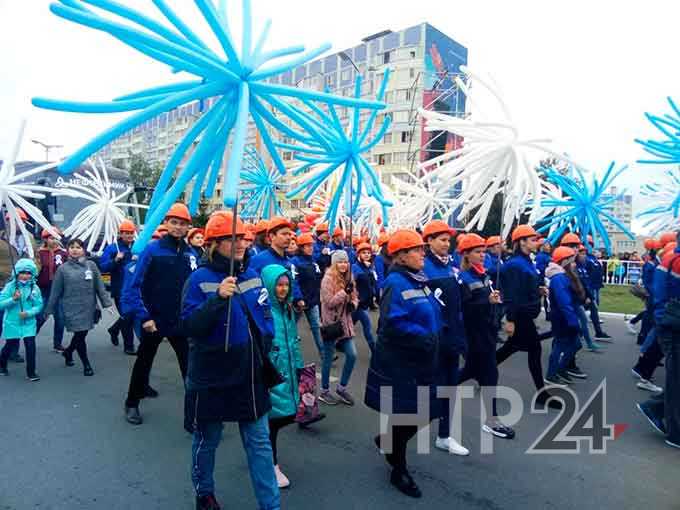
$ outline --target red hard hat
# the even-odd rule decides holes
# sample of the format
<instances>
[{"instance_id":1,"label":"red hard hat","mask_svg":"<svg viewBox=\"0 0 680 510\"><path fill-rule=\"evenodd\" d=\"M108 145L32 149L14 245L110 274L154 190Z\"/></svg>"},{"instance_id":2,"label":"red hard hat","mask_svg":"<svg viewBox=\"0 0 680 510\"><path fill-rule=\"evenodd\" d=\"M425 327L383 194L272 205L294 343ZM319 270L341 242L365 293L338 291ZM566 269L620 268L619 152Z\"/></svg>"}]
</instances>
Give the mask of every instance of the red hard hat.
<instances>
[{"instance_id":1,"label":"red hard hat","mask_svg":"<svg viewBox=\"0 0 680 510\"><path fill-rule=\"evenodd\" d=\"M430 237L439 235L447 233L453 236L456 232L455 229L451 228L447 223L441 220L433 220L424 227L422 236L425 241Z\"/></svg>"},{"instance_id":2,"label":"red hard hat","mask_svg":"<svg viewBox=\"0 0 680 510\"><path fill-rule=\"evenodd\" d=\"M272 217L268 223L267 233L283 228L288 228L292 230L294 229L294 225L287 219L282 217Z\"/></svg>"},{"instance_id":3,"label":"red hard hat","mask_svg":"<svg viewBox=\"0 0 680 510\"><path fill-rule=\"evenodd\" d=\"M187 239L190 241L195 235L200 234L204 236L205 236L205 234L204 229L200 228L193 228L188 232Z\"/></svg>"},{"instance_id":4,"label":"red hard hat","mask_svg":"<svg viewBox=\"0 0 680 510\"><path fill-rule=\"evenodd\" d=\"M486 241L486 246L489 247L493 246L497 244L502 244L502 238L499 236L490 236Z\"/></svg>"},{"instance_id":5,"label":"red hard hat","mask_svg":"<svg viewBox=\"0 0 680 510\"><path fill-rule=\"evenodd\" d=\"M392 234L388 242L388 253L390 256L400 251L425 246L422 237L415 230L403 229L404 230L399 230Z\"/></svg>"},{"instance_id":6,"label":"red hard hat","mask_svg":"<svg viewBox=\"0 0 680 510\"><path fill-rule=\"evenodd\" d=\"M342 228L336 227L333 232L332 237L341 236L345 235L344 234L343 230L341 229Z\"/></svg>"},{"instance_id":7,"label":"red hard hat","mask_svg":"<svg viewBox=\"0 0 680 510\"><path fill-rule=\"evenodd\" d=\"M364 250L368 250L372 252L372 247L369 243L365 242L363 242L359 244L356 249L357 254Z\"/></svg>"},{"instance_id":8,"label":"red hard hat","mask_svg":"<svg viewBox=\"0 0 680 510\"><path fill-rule=\"evenodd\" d=\"M579 245L581 244L581 240L577 234L573 233L566 233L562 238L560 242L561 247L562 246L567 245Z\"/></svg>"},{"instance_id":9,"label":"red hard hat","mask_svg":"<svg viewBox=\"0 0 680 510\"><path fill-rule=\"evenodd\" d=\"M665 232L661 235L660 240L661 246L665 246L669 243L676 241L676 234L673 232Z\"/></svg>"},{"instance_id":10,"label":"red hard hat","mask_svg":"<svg viewBox=\"0 0 680 510\"><path fill-rule=\"evenodd\" d=\"M302 246L312 244L314 243L314 239L311 233L304 233L297 237L297 242L298 246Z\"/></svg>"},{"instance_id":11,"label":"red hard hat","mask_svg":"<svg viewBox=\"0 0 680 510\"><path fill-rule=\"evenodd\" d=\"M552 257L552 261L558 264L563 260L569 257L572 257L576 255L576 252L572 248L564 246L560 246L553 251Z\"/></svg>"},{"instance_id":12,"label":"red hard hat","mask_svg":"<svg viewBox=\"0 0 680 510\"><path fill-rule=\"evenodd\" d=\"M390 235L385 232L384 232L379 235L377 243L379 244L377 245L381 247L386 244L387 244L390 238Z\"/></svg>"},{"instance_id":13,"label":"red hard hat","mask_svg":"<svg viewBox=\"0 0 680 510\"><path fill-rule=\"evenodd\" d=\"M128 220L123 220L120 225L119 228L119 232L128 232L135 233L136 231L136 227L134 223L132 221Z\"/></svg>"},{"instance_id":14,"label":"red hard hat","mask_svg":"<svg viewBox=\"0 0 680 510\"><path fill-rule=\"evenodd\" d=\"M463 239L458 241L457 248L457 252L461 253L477 248L486 246L486 242L483 237L473 233L469 233L464 236Z\"/></svg>"},{"instance_id":15,"label":"red hard hat","mask_svg":"<svg viewBox=\"0 0 680 510\"><path fill-rule=\"evenodd\" d=\"M224 238L232 235L233 215L231 211L219 211L211 215L205 227L205 240L210 241L221 238ZM235 235L239 236L247 234L241 218L236 217L236 228Z\"/></svg>"},{"instance_id":16,"label":"red hard hat","mask_svg":"<svg viewBox=\"0 0 680 510\"><path fill-rule=\"evenodd\" d=\"M525 238L538 236L538 233L534 229L534 228L529 225L518 225L513 231L511 237L513 243L521 239Z\"/></svg>"},{"instance_id":17,"label":"red hard hat","mask_svg":"<svg viewBox=\"0 0 680 510\"><path fill-rule=\"evenodd\" d=\"M656 250L658 242L654 239L649 238L651 239L646 239L644 242L644 248L647 250Z\"/></svg>"},{"instance_id":18,"label":"red hard hat","mask_svg":"<svg viewBox=\"0 0 680 510\"><path fill-rule=\"evenodd\" d=\"M181 219L191 223L192 219L188 209L186 205L182 203L175 203L169 209L165 216L167 218L171 217Z\"/></svg>"}]
</instances>

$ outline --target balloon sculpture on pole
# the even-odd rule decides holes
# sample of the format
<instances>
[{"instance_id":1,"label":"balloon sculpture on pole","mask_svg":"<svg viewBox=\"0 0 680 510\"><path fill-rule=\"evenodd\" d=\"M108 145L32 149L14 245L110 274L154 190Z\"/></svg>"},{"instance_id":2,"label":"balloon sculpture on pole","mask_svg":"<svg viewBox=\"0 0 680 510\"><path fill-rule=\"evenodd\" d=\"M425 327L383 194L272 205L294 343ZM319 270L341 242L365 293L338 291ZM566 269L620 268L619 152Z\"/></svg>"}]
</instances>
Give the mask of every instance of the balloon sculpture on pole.
<instances>
[{"instance_id":1,"label":"balloon sculpture on pole","mask_svg":"<svg viewBox=\"0 0 680 510\"><path fill-rule=\"evenodd\" d=\"M39 166L25 172L17 173L15 165L24 135L26 122L22 121L13 150L9 153L9 158L4 160L0 169L0 211L4 214L6 238L10 244L17 246L18 235L22 237L25 243L27 251L30 257L34 256L32 244L32 234L27 230L22 217L22 211L56 238L60 237L39 209L29 202L28 199L45 199L45 193L53 192L52 188L23 182L28 178L52 169L56 166L52 163Z\"/></svg>"},{"instance_id":2,"label":"balloon sculpture on pole","mask_svg":"<svg viewBox=\"0 0 680 510\"><path fill-rule=\"evenodd\" d=\"M674 231L680 229L680 172L677 168L664 171L665 180L642 186L641 193L651 205L640 212L635 216L639 219L645 220L643 227L650 227L653 236L663 231Z\"/></svg>"},{"instance_id":3,"label":"balloon sculpture on pole","mask_svg":"<svg viewBox=\"0 0 680 510\"><path fill-rule=\"evenodd\" d=\"M328 112L305 100L305 104L315 115L300 111L296 112L323 135L323 139L299 145L280 143L276 146L294 151L296 159L304 164L294 170L293 175L298 176L316 166L321 167L288 193L287 197L292 198L304 192L304 200L308 201L326 181L332 177L340 168L340 176L337 182L337 187L327 210L327 217L330 228L334 227L340 211L341 199L344 196L344 214L353 218L365 189L365 194L379 202L383 210L383 217L387 218L387 208L393 204L384 196L379 178L364 155L382 140L391 123L391 117L385 116L382 124L372 140L368 140L379 112L374 110L361 130L361 111L364 106L360 104L351 106L352 112L348 114L349 134L346 130L333 104L328 103ZM376 97L379 102L383 100L390 72L388 68L385 72ZM357 75L355 82L355 99L361 97L362 75Z\"/></svg>"},{"instance_id":4,"label":"balloon sculpture on pole","mask_svg":"<svg viewBox=\"0 0 680 510\"><path fill-rule=\"evenodd\" d=\"M588 246L588 236L592 235L594 243L603 245L607 251L611 253L611 244L603 219L608 220L631 239L636 238L614 214L613 205L622 198L623 192L615 195L607 192L614 180L629 167L625 165L615 171L615 162L612 162L601 180L593 176L592 185L588 186L584 173L576 166L577 179L559 173L551 169L545 169L546 178L555 186L548 188L547 196L539 202L547 223L538 229L539 234L549 232L549 241L554 245L568 231L578 233L584 245Z\"/></svg>"},{"instance_id":5,"label":"balloon sculpture on pole","mask_svg":"<svg viewBox=\"0 0 680 510\"><path fill-rule=\"evenodd\" d=\"M172 83L137 91L105 103L91 103L34 98L32 103L38 107L62 111L85 113L102 113L137 112L100 134L64 161L59 168L64 173L71 172L89 156L128 131L162 113L194 101L209 103L211 97L216 99L185 135L165 167L152 198L144 231L133 247L136 252L141 250L170 207L193 179L193 193L212 198L227 147L232 146L225 169L224 205L235 207L241 163L246 142L248 120L252 119L276 167L283 173L285 168L268 131L267 125L304 144L328 146L326 138L281 98L296 98L308 102L317 101L344 106L376 109L385 108L382 103L338 96L271 83L271 78L296 68L324 53L331 46L326 44L305 53L302 45L271 51L263 50L271 24L269 20L253 45L250 0L243 0L243 24L241 48L238 52L231 36L224 1L218 11L211 0L195 0L198 9L221 45L222 55L210 49L172 9L165 0L153 0L154 4L172 26L159 22L133 9L109 0L64 0L50 4L50 9L56 15L79 24L106 32L130 47L168 66L175 72L184 72L194 75L197 79ZM110 20L87 8L85 4L91 4L102 10L132 23L128 24ZM291 121L301 127L301 131L277 118L268 108L273 108L290 117ZM178 166L195 142L197 146L182 169L177 173ZM303 53L295 58L281 63L266 64L282 57Z\"/></svg>"},{"instance_id":6,"label":"balloon sculpture on pole","mask_svg":"<svg viewBox=\"0 0 680 510\"><path fill-rule=\"evenodd\" d=\"M135 190L131 187L118 194L112 187L104 163L100 158L98 166L93 160L88 160L91 170L87 170L82 174L75 174L76 179L66 182L59 188L55 190L52 194L80 199L91 203L79 211L74 218L70 226L64 230L64 236L80 239L87 242L87 250L92 251L99 242L99 248L95 253L101 254L105 246L117 242L118 231L121 223L127 218L124 209L131 208L147 208L145 206L123 201Z\"/></svg>"},{"instance_id":7,"label":"balloon sculpture on pole","mask_svg":"<svg viewBox=\"0 0 680 510\"><path fill-rule=\"evenodd\" d=\"M283 181L283 176L274 168L268 168L258 153L251 145L245 148L243 168L241 172L242 183L241 188L242 195L245 201L241 209L241 215L245 218L259 218L269 219L273 215L282 216L283 212L278 202L277 193L284 192L288 187Z\"/></svg>"},{"instance_id":8,"label":"balloon sculpture on pole","mask_svg":"<svg viewBox=\"0 0 680 510\"><path fill-rule=\"evenodd\" d=\"M411 225L417 225L421 228L434 219L442 219L446 221L453 212L457 204L457 198L450 187L442 186L437 179L427 178L418 178L407 172L410 179L406 180L394 177L392 181L396 194L402 198L401 207L405 216L412 219Z\"/></svg>"},{"instance_id":9,"label":"balloon sculpture on pole","mask_svg":"<svg viewBox=\"0 0 680 510\"><path fill-rule=\"evenodd\" d=\"M672 114L666 114L662 117L648 113L644 113L647 118L665 137L660 140L644 140L636 139L636 142L643 146L644 150L654 157L654 159L639 160L638 163L649 164L664 164L675 165L680 164L680 109L669 96L667 100L673 112Z\"/></svg>"},{"instance_id":10,"label":"balloon sculpture on pole","mask_svg":"<svg viewBox=\"0 0 680 510\"><path fill-rule=\"evenodd\" d=\"M462 147L420 163L419 169L430 172L426 175L437 179L441 185L450 188L462 182L464 188L458 202L463 205L457 218L463 219L476 209L475 213L467 224L466 229L483 229L495 196L498 192L503 192L502 237L507 237L513 222L525 210L527 202L541 200L541 184L536 168L531 161L541 159L535 156L549 154L561 160L563 156L553 151L549 146L552 140L523 138L498 90L463 66L460 67L467 78L467 84L458 77L454 77L457 85L465 94L473 108L472 116L467 118L455 117L420 108L419 112L426 119L426 131L447 131L464 138ZM471 92L476 84L494 98L496 108L501 110L500 119L484 114ZM539 211L533 210L529 219L530 224L536 220Z\"/></svg>"}]
</instances>

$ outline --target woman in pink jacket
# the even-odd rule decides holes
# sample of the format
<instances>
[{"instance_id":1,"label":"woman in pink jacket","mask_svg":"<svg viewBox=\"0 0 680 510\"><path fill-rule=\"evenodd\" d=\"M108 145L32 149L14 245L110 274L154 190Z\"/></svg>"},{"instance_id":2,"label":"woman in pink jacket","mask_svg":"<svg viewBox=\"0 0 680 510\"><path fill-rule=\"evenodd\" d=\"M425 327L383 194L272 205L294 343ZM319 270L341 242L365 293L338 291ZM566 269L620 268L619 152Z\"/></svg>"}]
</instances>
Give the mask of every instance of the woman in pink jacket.
<instances>
[{"instance_id":1,"label":"woman in pink jacket","mask_svg":"<svg viewBox=\"0 0 680 510\"><path fill-rule=\"evenodd\" d=\"M331 265L327 270L322 280L320 293L322 326L321 331L324 345L322 367L322 390L318 399L328 405L336 405L341 402L347 405L354 405L354 399L347 389L356 359L357 351L353 340L354 332L352 313L358 306L358 296L351 276L348 254L343 250L335 250L331 258ZM340 381L336 389L336 395L331 394L329 385L330 371L336 350L345 353L345 360Z\"/></svg>"}]
</instances>

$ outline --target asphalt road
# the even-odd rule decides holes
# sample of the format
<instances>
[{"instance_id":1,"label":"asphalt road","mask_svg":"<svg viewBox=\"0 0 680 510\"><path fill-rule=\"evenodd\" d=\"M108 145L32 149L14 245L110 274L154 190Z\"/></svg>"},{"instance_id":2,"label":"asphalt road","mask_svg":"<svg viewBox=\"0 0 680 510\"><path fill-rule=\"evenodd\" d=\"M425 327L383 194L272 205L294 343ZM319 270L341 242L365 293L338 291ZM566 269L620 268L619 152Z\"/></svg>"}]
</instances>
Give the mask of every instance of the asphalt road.
<instances>
[{"instance_id":1,"label":"asphalt road","mask_svg":"<svg viewBox=\"0 0 680 510\"><path fill-rule=\"evenodd\" d=\"M603 355L582 353L579 364L591 377L574 387L584 401L605 377L607 384L607 423L626 423L630 427L615 441L608 442L606 454L525 454L526 450L558 414L526 414L515 427L518 436L512 441L496 439L492 455L481 455L478 401L468 399L463 405L462 443L472 451L469 457L456 457L433 449L429 454L410 453L410 467L424 494L422 500L409 499L391 488L385 463L371 444L379 425L377 415L364 406L323 408L329 417L307 432L291 425L280 434L280 464L293 483L283 494L283 507L298 509L487 509L664 509L680 508L680 452L665 445L633 406L648 394L636 388L629 372L637 350L621 319L607 318L606 329L616 338ZM103 325L87 339L96 376L85 379L78 361L73 368L65 368L61 357L51 352L47 326L38 339L38 370L43 380L32 384L24 379L23 365L10 364L11 376L0 380L0 436L3 446L0 456L0 510L46 510L193 509L193 496L189 474L191 440L181 427L182 385L174 354L166 342L162 345L153 368L151 384L162 393L158 399L144 400L141 407L146 423L135 428L124 421L122 408L132 360L110 344ZM256 508L245 459L235 425L227 425L218 454L216 469L217 497L227 509ZM532 389L526 366L526 354L519 353L501 365L501 383L516 388L528 401ZM359 359L349 388L362 401L367 364L367 348L362 335L358 336ZM301 328L307 361L316 358L304 319ZM658 369L657 383L663 382L663 369Z\"/></svg>"}]
</instances>

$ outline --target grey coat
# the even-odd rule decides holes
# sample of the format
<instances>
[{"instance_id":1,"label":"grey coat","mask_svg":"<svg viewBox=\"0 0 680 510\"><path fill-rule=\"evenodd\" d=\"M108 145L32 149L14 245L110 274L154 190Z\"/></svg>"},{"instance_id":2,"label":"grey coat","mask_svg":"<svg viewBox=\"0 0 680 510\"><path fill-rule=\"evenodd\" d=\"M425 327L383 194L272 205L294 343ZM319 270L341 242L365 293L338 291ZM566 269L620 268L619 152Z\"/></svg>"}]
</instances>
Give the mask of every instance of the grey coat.
<instances>
[{"instance_id":1,"label":"grey coat","mask_svg":"<svg viewBox=\"0 0 680 510\"><path fill-rule=\"evenodd\" d=\"M95 325L95 315L97 308L96 296L99 296L99 300L104 308L112 306L111 299L105 289L99 270L94 262L83 257L77 260L71 258L57 269L52 285L49 300L44 312L46 317L53 313L56 304L61 298L63 306L65 327L69 332L86 331L91 330Z\"/></svg>"}]
</instances>

